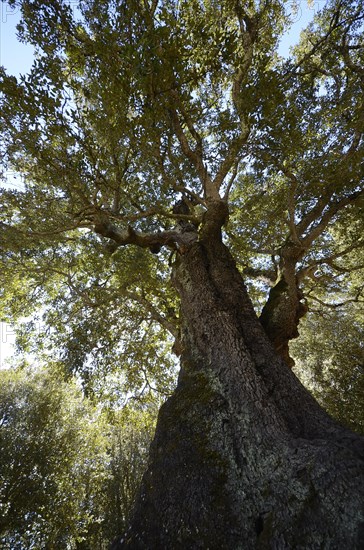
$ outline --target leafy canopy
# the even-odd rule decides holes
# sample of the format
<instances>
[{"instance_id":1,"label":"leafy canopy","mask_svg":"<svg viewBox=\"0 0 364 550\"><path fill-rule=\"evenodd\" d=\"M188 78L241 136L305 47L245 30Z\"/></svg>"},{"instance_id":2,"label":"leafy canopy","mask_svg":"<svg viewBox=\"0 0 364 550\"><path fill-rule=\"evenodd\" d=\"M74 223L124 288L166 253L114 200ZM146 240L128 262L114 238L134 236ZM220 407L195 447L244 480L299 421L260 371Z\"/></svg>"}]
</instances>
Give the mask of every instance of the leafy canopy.
<instances>
[{"instance_id":1,"label":"leafy canopy","mask_svg":"<svg viewBox=\"0 0 364 550\"><path fill-rule=\"evenodd\" d=\"M276 46L290 23L286 2L274 1L187 0L183 1L81 1L75 6L61 0L9 2L22 8L19 38L34 45L37 53L31 72L17 79L1 70L1 120L3 165L24 175L24 190L16 191L5 185L1 193L1 262L5 289L2 295L2 316L12 320L41 308L45 330L40 334L31 330L18 341L23 348L35 349L46 357L57 349L68 370L83 370L86 384L98 391L98 378L118 368L126 393L170 392L174 365L169 339L178 335L178 301L169 281L170 264L185 244L182 223L190 222L197 232L203 230L205 212L220 198L229 202L230 219L224 236L249 279L253 299L262 307L268 289L276 279L287 247L297 250L296 275L308 300L327 298L331 286L350 278L349 299L363 299L358 275L363 264L355 260L362 244L363 116L363 1L328 1L301 36L301 40L288 59L279 58ZM187 213L177 212L172 208L182 196L188 203Z\"/></svg>"}]
</instances>

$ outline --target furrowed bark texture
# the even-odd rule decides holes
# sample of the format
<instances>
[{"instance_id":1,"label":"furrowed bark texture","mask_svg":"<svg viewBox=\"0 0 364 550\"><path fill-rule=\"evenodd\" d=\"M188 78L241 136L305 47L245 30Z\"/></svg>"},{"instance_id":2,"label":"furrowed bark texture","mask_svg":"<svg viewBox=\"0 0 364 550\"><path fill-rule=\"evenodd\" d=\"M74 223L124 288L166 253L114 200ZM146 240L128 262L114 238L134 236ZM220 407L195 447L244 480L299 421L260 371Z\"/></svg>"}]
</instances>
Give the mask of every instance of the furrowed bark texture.
<instances>
[{"instance_id":1,"label":"furrowed bark texture","mask_svg":"<svg viewBox=\"0 0 364 550\"><path fill-rule=\"evenodd\" d=\"M267 301L261 313L260 320L277 353L282 357L289 367L294 367L294 361L289 354L289 342L299 336L298 328L300 320L307 312L307 305L302 301L303 295L299 288L296 272L296 266L297 262L302 256L304 249L292 243L287 243L282 249L282 254L280 263L278 280L271 290Z\"/></svg>"},{"instance_id":2,"label":"furrowed bark texture","mask_svg":"<svg viewBox=\"0 0 364 550\"><path fill-rule=\"evenodd\" d=\"M129 530L113 544L113 549L230 549L360 549L364 543L364 441L335 424L321 409L274 350L253 310L240 275L228 251L221 242L219 230L207 221L202 236L179 261L174 274L174 282L180 294L183 319L181 369L177 390L161 408L147 471Z\"/></svg>"}]
</instances>

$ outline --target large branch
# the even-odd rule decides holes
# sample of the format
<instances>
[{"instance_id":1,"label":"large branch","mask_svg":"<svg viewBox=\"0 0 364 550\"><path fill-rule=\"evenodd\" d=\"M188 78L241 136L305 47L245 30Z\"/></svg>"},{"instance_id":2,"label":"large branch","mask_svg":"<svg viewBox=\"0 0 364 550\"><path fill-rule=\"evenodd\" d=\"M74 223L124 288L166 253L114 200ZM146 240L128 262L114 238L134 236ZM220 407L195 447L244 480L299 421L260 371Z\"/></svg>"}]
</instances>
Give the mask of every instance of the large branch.
<instances>
[{"instance_id":1,"label":"large branch","mask_svg":"<svg viewBox=\"0 0 364 550\"><path fill-rule=\"evenodd\" d=\"M218 189L213 182L203 161L203 155L199 147L192 149L183 128L177 112L175 109L171 109L170 112L174 130L181 147L182 151L195 168L202 185L206 199L219 200L219 194Z\"/></svg>"},{"instance_id":2,"label":"large branch","mask_svg":"<svg viewBox=\"0 0 364 550\"><path fill-rule=\"evenodd\" d=\"M302 219L296 226L297 234L301 237L309 227L313 223L321 216L328 202L332 196L332 192L329 194L325 194L320 197L317 201L313 208L306 213L302 218Z\"/></svg>"},{"instance_id":3,"label":"large branch","mask_svg":"<svg viewBox=\"0 0 364 550\"><path fill-rule=\"evenodd\" d=\"M316 302L325 307L332 309L337 309L343 307L348 304L351 303L364 303L364 300L360 300L360 296L359 294L354 298L350 299L342 301L343 302L333 303L328 303L312 295L311 294L310 299Z\"/></svg>"},{"instance_id":4,"label":"large branch","mask_svg":"<svg viewBox=\"0 0 364 550\"><path fill-rule=\"evenodd\" d=\"M360 189L341 199L336 201L332 201L328 204L328 208L321 218L319 222L308 233L305 237L301 239L302 246L307 249L317 237L321 235L333 217L342 209L353 202L364 193L364 189ZM301 226L299 223L297 227Z\"/></svg>"},{"instance_id":5,"label":"large branch","mask_svg":"<svg viewBox=\"0 0 364 550\"><path fill-rule=\"evenodd\" d=\"M363 246L363 241L359 239L359 240L354 243L335 253L325 257L316 259L317 260L311 260L307 266L303 267L297 272L297 276L300 281L307 275L315 278L312 274L314 269L320 265L328 265L333 269L342 273L348 273L362 268L364 266L359 265L352 267L341 267L334 263L334 261L346 255Z\"/></svg>"},{"instance_id":6,"label":"large branch","mask_svg":"<svg viewBox=\"0 0 364 550\"><path fill-rule=\"evenodd\" d=\"M238 2L235 3L235 14L238 20L240 31L240 37L243 53L244 51L243 57L240 61L239 66L233 78L231 94L234 106L242 124L242 130L244 134L247 127L246 117L244 112L243 93L242 86L245 79L247 78L249 69L252 63L253 57L253 47L257 34L257 30L256 21L247 14L242 5Z\"/></svg>"},{"instance_id":7,"label":"large branch","mask_svg":"<svg viewBox=\"0 0 364 550\"><path fill-rule=\"evenodd\" d=\"M197 234L191 231L183 233L177 230L165 231L160 231L153 233L146 233L134 230L132 227L128 226L127 230L122 230L110 222L109 219L100 217L95 223L94 228L96 233L113 241L117 247L124 246L132 244L140 247L158 251L163 246L167 246L173 249L182 249L191 245L197 238Z\"/></svg>"},{"instance_id":8,"label":"large branch","mask_svg":"<svg viewBox=\"0 0 364 550\"><path fill-rule=\"evenodd\" d=\"M295 173L273 156L272 158L277 167L286 177L290 181L290 185L288 190L287 199L288 220L288 224L291 237L293 241L297 244L301 244L300 242L299 235L297 231L297 227L295 223L295 214L296 200L295 196L299 183L299 181Z\"/></svg>"},{"instance_id":9,"label":"large branch","mask_svg":"<svg viewBox=\"0 0 364 550\"><path fill-rule=\"evenodd\" d=\"M203 142L202 138L200 134L195 127L190 115L186 110L182 100L180 96L176 90L172 90L170 94L173 100L177 104L178 110L181 114L184 120L191 135L196 143L196 147L195 151L202 159L203 155Z\"/></svg>"},{"instance_id":10,"label":"large branch","mask_svg":"<svg viewBox=\"0 0 364 550\"><path fill-rule=\"evenodd\" d=\"M239 154L241 149L246 142L249 136L250 131L247 126L243 132L233 140L231 142L224 160L221 163L218 170L213 182L216 187L220 189L227 175L233 167L234 171L237 171L239 160ZM227 195L229 191L229 184L224 198L227 199Z\"/></svg>"},{"instance_id":11,"label":"large branch","mask_svg":"<svg viewBox=\"0 0 364 550\"><path fill-rule=\"evenodd\" d=\"M224 200L227 200L229 192L237 171L239 160L239 154L242 147L247 141L250 133L250 129L244 109L243 90L243 83L246 78L253 59L253 46L256 36L256 25L252 18L249 18L237 1L235 8L235 13L239 23L241 40L244 54L232 79L231 98L240 121L241 128L238 136L230 142L227 153L220 165L213 181L214 188L219 190L229 172L233 169L233 173L224 195Z\"/></svg>"}]
</instances>

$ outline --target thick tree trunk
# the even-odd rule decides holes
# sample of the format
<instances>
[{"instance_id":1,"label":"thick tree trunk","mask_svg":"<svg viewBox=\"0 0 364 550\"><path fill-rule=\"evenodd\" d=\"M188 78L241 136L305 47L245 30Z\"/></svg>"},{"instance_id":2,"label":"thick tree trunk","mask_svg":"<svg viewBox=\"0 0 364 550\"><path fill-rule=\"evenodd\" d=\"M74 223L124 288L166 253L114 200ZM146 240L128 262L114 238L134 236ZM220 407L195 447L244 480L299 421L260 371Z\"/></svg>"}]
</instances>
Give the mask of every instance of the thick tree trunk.
<instances>
[{"instance_id":1,"label":"thick tree trunk","mask_svg":"<svg viewBox=\"0 0 364 550\"><path fill-rule=\"evenodd\" d=\"M204 234L180 259L174 273L175 284L180 294L183 319L181 369L177 390L161 409L148 467L129 531L114 543L114 549L217 549L269 549L362 548L364 543L364 440L340 428L325 414L275 352L255 314L233 260L221 241L218 227L207 221Z\"/></svg>"}]
</instances>

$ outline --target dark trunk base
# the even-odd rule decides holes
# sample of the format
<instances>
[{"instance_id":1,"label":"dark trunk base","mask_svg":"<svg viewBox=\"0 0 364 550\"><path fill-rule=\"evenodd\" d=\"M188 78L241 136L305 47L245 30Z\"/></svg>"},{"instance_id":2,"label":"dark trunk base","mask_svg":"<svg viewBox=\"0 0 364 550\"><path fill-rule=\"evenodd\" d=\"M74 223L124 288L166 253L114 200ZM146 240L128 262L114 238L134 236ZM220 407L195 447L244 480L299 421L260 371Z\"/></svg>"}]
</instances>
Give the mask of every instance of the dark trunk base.
<instances>
[{"instance_id":1,"label":"dark trunk base","mask_svg":"<svg viewBox=\"0 0 364 550\"><path fill-rule=\"evenodd\" d=\"M202 242L195 245L181 260L175 274L175 281L181 296L183 320L181 374L176 391L161 409L155 439L152 445L149 464L130 528L114 545L114 549L240 549L335 549L343 548L358 549L364 547L364 441L340 428L324 413L274 351L254 313L239 274L227 250L218 242Z\"/></svg>"}]
</instances>

